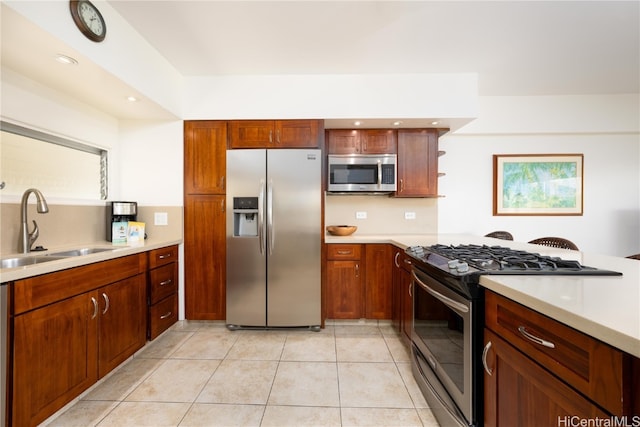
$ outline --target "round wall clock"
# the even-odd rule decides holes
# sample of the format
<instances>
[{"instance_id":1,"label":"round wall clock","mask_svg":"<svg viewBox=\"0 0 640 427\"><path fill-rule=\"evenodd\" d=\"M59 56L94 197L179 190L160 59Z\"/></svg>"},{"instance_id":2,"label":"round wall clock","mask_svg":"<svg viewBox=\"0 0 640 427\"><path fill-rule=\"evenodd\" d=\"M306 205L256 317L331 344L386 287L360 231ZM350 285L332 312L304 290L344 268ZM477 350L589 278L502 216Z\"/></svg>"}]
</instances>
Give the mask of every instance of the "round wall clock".
<instances>
[{"instance_id":1,"label":"round wall clock","mask_svg":"<svg viewBox=\"0 0 640 427\"><path fill-rule=\"evenodd\" d=\"M106 25L104 19L98 9L89 0L70 0L69 6L71 14L76 25L79 29L86 37L95 42L101 42L105 39L106 33Z\"/></svg>"}]
</instances>

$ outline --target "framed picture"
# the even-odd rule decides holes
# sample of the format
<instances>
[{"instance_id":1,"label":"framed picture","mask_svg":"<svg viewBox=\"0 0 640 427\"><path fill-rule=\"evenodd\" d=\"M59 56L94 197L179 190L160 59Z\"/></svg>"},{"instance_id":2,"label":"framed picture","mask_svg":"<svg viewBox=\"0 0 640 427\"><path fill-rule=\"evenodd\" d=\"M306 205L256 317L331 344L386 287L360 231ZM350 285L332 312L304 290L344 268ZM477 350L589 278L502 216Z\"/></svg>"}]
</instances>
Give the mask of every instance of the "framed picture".
<instances>
[{"instance_id":1,"label":"framed picture","mask_svg":"<svg viewBox=\"0 0 640 427\"><path fill-rule=\"evenodd\" d=\"M583 154L533 154L503 155L493 155L493 177L494 183L493 206L493 215L583 215Z\"/></svg>"}]
</instances>

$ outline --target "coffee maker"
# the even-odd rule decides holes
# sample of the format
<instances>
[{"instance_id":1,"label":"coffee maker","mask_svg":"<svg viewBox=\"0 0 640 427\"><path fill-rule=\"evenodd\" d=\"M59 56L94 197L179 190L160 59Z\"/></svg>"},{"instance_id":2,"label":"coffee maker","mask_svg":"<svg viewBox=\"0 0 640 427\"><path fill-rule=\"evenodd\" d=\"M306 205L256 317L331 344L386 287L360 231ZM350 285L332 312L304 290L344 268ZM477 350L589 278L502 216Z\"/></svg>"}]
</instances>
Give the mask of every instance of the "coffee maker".
<instances>
[{"instance_id":1,"label":"coffee maker","mask_svg":"<svg viewBox=\"0 0 640 427\"><path fill-rule=\"evenodd\" d=\"M115 201L107 202L106 225L106 241L112 241L113 222L122 222L137 221L137 202Z\"/></svg>"}]
</instances>

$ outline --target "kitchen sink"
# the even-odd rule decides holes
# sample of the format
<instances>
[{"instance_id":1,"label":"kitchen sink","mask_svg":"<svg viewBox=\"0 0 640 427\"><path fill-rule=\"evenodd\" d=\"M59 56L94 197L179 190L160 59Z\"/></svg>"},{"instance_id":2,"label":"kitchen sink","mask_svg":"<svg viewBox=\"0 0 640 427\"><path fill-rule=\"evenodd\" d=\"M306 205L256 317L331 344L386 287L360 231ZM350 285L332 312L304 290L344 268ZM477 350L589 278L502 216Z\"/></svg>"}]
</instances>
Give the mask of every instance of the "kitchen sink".
<instances>
[{"instance_id":1,"label":"kitchen sink","mask_svg":"<svg viewBox=\"0 0 640 427\"><path fill-rule=\"evenodd\" d=\"M69 257L63 256L55 255L35 255L31 256L19 257L0 259L0 268L13 268L37 264L47 262L64 259Z\"/></svg>"},{"instance_id":2,"label":"kitchen sink","mask_svg":"<svg viewBox=\"0 0 640 427\"><path fill-rule=\"evenodd\" d=\"M71 257L88 255L98 253L110 251L115 250L112 248L83 248L79 249L75 249L61 252L56 252L51 254L50 256Z\"/></svg>"}]
</instances>

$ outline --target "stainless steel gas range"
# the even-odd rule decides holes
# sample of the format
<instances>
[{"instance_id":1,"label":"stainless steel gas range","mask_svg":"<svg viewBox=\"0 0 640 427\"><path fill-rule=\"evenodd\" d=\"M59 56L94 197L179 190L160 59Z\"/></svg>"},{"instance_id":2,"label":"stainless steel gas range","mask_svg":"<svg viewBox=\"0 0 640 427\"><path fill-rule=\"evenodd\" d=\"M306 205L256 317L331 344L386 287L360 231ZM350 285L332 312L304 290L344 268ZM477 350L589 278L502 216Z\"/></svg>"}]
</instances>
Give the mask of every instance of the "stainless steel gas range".
<instances>
[{"instance_id":1,"label":"stainless steel gas range","mask_svg":"<svg viewBox=\"0 0 640 427\"><path fill-rule=\"evenodd\" d=\"M441 426L481 426L483 417L482 348L482 332L484 320L484 294L479 282L481 275L620 275L620 273L582 265L578 262L500 246L472 245L435 245L426 247L417 246L408 248L405 252L412 258L413 296L412 366L414 376Z\"/></svg>"}]
</instances>

